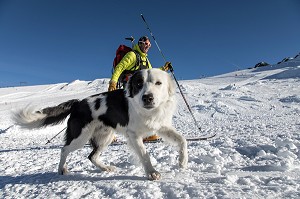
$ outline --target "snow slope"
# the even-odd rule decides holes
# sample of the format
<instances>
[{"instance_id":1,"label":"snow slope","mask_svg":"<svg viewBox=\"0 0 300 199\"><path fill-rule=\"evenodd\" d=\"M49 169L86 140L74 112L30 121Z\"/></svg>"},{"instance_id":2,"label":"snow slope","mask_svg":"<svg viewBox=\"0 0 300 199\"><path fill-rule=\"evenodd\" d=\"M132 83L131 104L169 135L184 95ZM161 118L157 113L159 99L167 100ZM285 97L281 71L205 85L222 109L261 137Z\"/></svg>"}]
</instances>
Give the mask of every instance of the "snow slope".
<instances>
[{"instance_id":1,"label":"snow slope","mask_svg":"<svg viewBox=\"0 0 300 199\"><path fill-rule=\"evenodd\" d=\"M91 164L87 158L91 150L88 146L71 154L68 159L71 175L61 176L56 173L60 154L60 150L63 145L63 134L58 135L50 144L44 144L66 126L67 123L34 131L25 130L13 125L10 119L11 111L31 104L40 107L51 106L73 98L83 98L99 92L106 91L108 79L100 79L89 82L77 80L71 83L25 87L5 88L0 88L0 198L157 198L300 198L300 62L299 58L276 65L253 69L240 71L203 79L179 82L182 89L203 132L198 131L178 91L179 106L173 121L177 130L187 137L192 137L217 133L216 137L208 141L190 142L188 146L189 158L188 169L184 170L179 169L177 165L178 154L169 146L164 143L148 144L146 145L156 169L162 173L162 181L147 181L140 165L128 150L127 145L118 145L110 146L102 155L103 161L116 166L117 170L113 173L101 172Z\"/></svg>"}]
</instances>

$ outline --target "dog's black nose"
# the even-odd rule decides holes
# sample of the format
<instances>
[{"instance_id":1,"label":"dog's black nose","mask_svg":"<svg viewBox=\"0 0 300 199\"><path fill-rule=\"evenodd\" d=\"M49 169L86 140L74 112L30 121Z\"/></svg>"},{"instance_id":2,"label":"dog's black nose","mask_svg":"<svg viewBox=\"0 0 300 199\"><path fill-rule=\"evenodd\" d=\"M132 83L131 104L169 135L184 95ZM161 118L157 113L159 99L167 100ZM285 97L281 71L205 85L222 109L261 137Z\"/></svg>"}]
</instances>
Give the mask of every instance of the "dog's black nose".
<instances>
[{"instance_id":1,"label":"dog's black nose","mask_svg":"<svg viewBox=\"0 0 300 199\"><path fill-rule=\"evenodd\" d=\"M145 105L152 104L154 99L153 94L146 94L142 96L142 101L143 101Z\"/></svg>"}]
</instances>

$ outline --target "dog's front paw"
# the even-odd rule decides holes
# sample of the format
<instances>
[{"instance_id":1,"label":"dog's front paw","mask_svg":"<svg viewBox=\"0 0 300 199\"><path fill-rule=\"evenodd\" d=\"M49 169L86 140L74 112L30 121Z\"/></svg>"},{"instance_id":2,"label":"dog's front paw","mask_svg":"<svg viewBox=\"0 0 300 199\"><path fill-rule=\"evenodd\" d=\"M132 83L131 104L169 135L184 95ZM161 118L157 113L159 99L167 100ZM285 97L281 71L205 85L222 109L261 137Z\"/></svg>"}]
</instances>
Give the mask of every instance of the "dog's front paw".
<instances>
[{"instance_id":1,"label":"dog's front paw","mask_svg":"<svg viewBox=\"0 0 300 199\"><path fill-rule=\"evenodd\" d=\"M69 172L67 168L66 167L62 167L64 168L58 170L58 174L61 175L67 175Z\"/></svg>"},{"instance_id":2,"label":"dog's front paw","mask_svg":"<svg viewBox=\"0 0 300 199\"><path fill-rule=\"evenodd\" d=\"M161 174L160 173L156 171L151 171L153 172L149 172L147 177L148 177L149 180L160 180L161 176Z\"/></svg>"}]
</instances>

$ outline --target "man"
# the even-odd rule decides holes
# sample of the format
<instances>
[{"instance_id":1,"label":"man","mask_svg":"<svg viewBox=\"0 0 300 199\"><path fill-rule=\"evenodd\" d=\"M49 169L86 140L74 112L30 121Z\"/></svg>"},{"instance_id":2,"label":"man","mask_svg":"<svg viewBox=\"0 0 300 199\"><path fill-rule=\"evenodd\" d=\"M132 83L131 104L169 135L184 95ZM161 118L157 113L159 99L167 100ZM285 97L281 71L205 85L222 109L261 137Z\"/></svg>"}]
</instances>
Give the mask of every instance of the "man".
<instances>
[{"instance_id":1,"label":"man","mask_svg":"<svg viewBox=\"0 0 300 199\"><path fill-rule=\"evenodd\" d=\"M115 68L110 81L108 91L112 91L117 89L117 83L119 79L120 78L123 88L125 88L125 84L126 84L129 78L135 71L143 69L148 69L152 68L150 62L147 57L147 53L151 46L150 40L147 36L143 36L138 40L138 44L137 44L133 47L133 51L131 51L126 54ZM155 135L152 135L152 136L145 138L144 141L152 141L159 140L159 136ZM171 63L170 62L166 62L164 66L159 69L166 71L167 71L172 68L171 67ZM137 63L138 55L139 57L139 63Z\"/></svg>"},{"instance_id":2,"label":"man","mask_svg":"<svg viewBox=\"0 0 300 199\"><path fill-rule=\"evenodd\" d=\"M125 85L129 78L136 70L153 68L152 67L147 57L147 53L151 46L150 40L147 36L143 36L139 39L138 44L137 44L133 47L133 51L131 51L126 54L115 68L110 81L108 91L112 91L117 89L117 83L120 77L120 79L124 89ZM167 61L163 67L161 67L162 70L167 71L171 68L171 63ZM136 64L138 57L136 56L139 56L139 63Z\"/></svg>"}]
</instances>

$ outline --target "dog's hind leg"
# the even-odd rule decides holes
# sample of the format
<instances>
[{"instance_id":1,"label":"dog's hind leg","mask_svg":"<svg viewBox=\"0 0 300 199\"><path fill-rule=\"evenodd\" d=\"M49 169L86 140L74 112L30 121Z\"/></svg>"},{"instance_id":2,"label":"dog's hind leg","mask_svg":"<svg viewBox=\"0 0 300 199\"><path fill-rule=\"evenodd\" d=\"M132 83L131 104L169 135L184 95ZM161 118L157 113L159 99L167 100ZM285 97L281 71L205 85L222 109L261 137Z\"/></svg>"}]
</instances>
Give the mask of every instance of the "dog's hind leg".
<instances>
[{"instance_id":1,"label":"dog's hind leg","mask_svg":"<svg viewBox=\"0 0 300 199\"><path fill-rule=\"evenodd\" d=\"M66 161L68 155L71 151L70 149L70 145L65 145L61 150L61 154L60 161L58 169L58 174L63 175L67 174L68 172Z\"/></svg>"},{"instance_id":2,"label":"dog's hind leg","mask_svg":"<svg viewBox=\"0 0 300 199\"><path fill-rule=\"evenodd\" d=\"M61 154L60 161L58 169L58 173L62 175L64 175L68 173L66 161L68 154L74 151L83 147L88 141L94 132L95 126L94 128L93 124L89 124L81 130L80 128L74 128L74 124L72 127L68 126L66 133L70 135L71 134L75 135L79 135L78 137L70 139L70 136L68 139L65 146L61 149ZM81 131L79 132L74 132L75 131ZM72 124L71 122L68 124ZM73 131L72 133L71 131L72 129Z\"/></svg>"},{"instance_id":3,"label":"dog's hind leg","mask_svg":"<svg viewBox=\"0 0 300 199\"><path fill-rule=\"evenodd\" d=\"M101 127L97 128L93 136L90 141L91 144L93 148L93 150L88 157L91 162L97 167L103 171L107 171L109 172L114 170L116 168L113 166L108 166L101 162L99 157L101 152L107 148L107 147L112 141L114 137L113 131L107 127Z\"/></svg>"},{"instance_id":4,"label":"dog's hind leg","mask_svg":"<svg viewBox=\"0 0 300 199\"><path fill-rule=\"evenodd\" d=\"M162 127L158 132L158 133L163 139L172 144L175 144L178 148L179 146L179 165L181 168L185 168L187 167L188 159L187 146L187 142L185 138L180 134L172 127Z\"/></svg>"}]
</instances>

